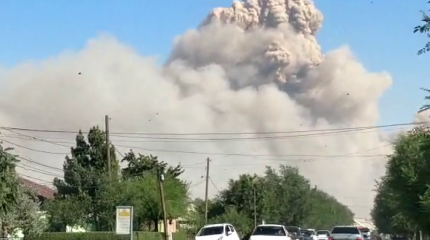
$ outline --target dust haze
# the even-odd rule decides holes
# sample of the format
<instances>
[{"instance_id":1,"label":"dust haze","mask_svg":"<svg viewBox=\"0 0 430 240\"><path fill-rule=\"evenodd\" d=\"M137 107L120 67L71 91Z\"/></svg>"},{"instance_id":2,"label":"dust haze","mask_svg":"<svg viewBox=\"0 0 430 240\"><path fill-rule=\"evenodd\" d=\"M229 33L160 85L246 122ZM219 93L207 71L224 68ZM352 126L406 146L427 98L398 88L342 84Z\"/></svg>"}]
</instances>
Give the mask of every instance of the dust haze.
<instances>
[{"instance_id":1,"label":"dust haze","mask_svg":"<svg viewBox=\"0 0 430 240\"><path fill-rule=\"evenodd\" d=\"M287 164L299 167L302 173L314 184L333 195L346 204L360 217L366 217L372 205L374 180L384 173L384 155L390 152L389 142L379 130L319 133L282 133L266 135L239 134L221 135L134 135L114 134L122 132L181 133L227 133L309 131L323 129L374 126L379 119L378 100L393 81L388 73L369 73L346 45L323 54L315 36L322 25L323 16L310 0L249 0L241 3L237 2L230 7L214 9L197 29L189 30L175 40L168 61L161 66L153 58L139 55L133 48L122 43L113 36L99 36L89 40L85 48L77 52L68 51L48 59L21 64L0 73L0 125L5 126L42 129L87 130L94 124L104 128L104 117L107 113L111 118L112 141L122 154L131 148L144 154L153 154L170 163L181 163L187 168L183 178L192 182L191 194L202 198L204 191L205 158L212 158L210 174L215 186L210 186L210 195L226 186L227 180L244 173L263 173L265 165ZM64 158L74 140L74 134L62 134L3 131L0 137L7 142L33 149L52 152L43 153L15 146L15 151L23 157L61 169ZM44 181L51 181L54 175L62 175L61 171L22 161L31 167L19 169L22 174ZM28 138L20 134L31 135L51 142ZM38 173L34 168L42 169Z\"/></svg>"}]
</instances>

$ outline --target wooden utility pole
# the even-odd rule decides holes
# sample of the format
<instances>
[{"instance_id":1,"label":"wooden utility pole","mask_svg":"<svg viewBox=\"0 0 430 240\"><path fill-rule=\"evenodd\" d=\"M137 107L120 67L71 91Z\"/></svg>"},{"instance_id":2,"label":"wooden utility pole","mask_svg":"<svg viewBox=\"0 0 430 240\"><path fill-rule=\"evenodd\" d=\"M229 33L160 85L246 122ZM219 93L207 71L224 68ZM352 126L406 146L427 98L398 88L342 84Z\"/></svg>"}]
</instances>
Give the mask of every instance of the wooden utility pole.
<instances>
[{"instance_id":1,"label":"wooden utility pole","mask_svg":"<svg viewBox=\"0 0 430 240\"><path fill-rule=\"evenodd\" d=\"M205 196L205 224L207 224L208 220L208 194L209 178L209 172L210 160L211 159L207 158L206 175L206 179Z\"/></svg>"},{"instance_id":2,"label":"wooden utility pole","mask_svg":"<svg viewBox=\"0 0 430 240\"><path fill-rule=\"evenodd\" d=\"M165 201L163 185L164 177L164 173L159 170L161 169L158 169L158 178L160 195L161 199L163 214L164 233L164 240L169 240L168 225L167 215Z\"/></svg>"},{"instance_id":3,"label":"wooden utility pole","mask_svg":"<svg viewBox=\"0 0 430 240\"><path fill-rule=\"evenodd\" d=\"M109 179L112 180L111 162L110 149L109 129L109 117L107 114L105 117L105 131L106 137L107 151L107 155L108 171Z\"/></svg>"}]
</instances>

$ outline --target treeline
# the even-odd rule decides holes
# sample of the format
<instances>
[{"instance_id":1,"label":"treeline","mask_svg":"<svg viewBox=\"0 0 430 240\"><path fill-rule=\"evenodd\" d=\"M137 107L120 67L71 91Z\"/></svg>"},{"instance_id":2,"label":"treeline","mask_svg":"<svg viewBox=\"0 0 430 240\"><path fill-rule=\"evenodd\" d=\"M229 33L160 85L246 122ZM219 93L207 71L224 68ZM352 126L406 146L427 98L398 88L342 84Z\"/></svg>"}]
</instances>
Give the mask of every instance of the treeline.
<instances>
[{"instance_id":1,"label":"treeline","mask_svg":"<svg viewBox=\"0 0 430 240\"><path fill-rule=\"evenodd\" d=\"M208 213L209 222L229 222L235 225L239 230L243 234L249 233L254 226L254 220L259 224L264 221L267 223L274 223L320 229L331 229L334 225L341 224L353 224L353 214L349 208L339 202L333 197L323 191L311 186L308 180L299 173L298 169L280 164L279 171L271 167L267 167L263 176L245 174L240 176L235 180L230 180L227 189L221 191L216 198L212 199L209 204ZM200 200L195 201L197 209L197 216L204 216L204 202Z\"/></svg>"},{"instance_id":2,"label":"treeline","mask_svg":"<svg viewBox=\"0 0 430 240\"><path fill-rule=\"evenodd\" d=\"M394 153L389 156L386 168L386 174L377 184L377 192L371 214L375 224L379 232L389 234L402 234L412 236L420 231L426 234L430 234L430 130L428 127L420 126L399 137L394 144Z\"/></svg>"},{"instance_id":3,"label":"treeline","mask_svg":"<svg viewBox=\"0 0 430 240\"><path fill-rule=\"evenodd\" d=\"M158 185L159 174L164 173L164 187L168 219L184 219L188 224L184 230L194 234L204 223L204 202L198 199L190 200L190 184L180 179L184 171L181 165L171 166L152 155L147 156L135 153L131 150L118 160L114 146L106 144L105 133L97 127L92 127L86 136L80 131L76 137L76 146L71 149L71 154L65 158L62 179L56 178L53 183L57 192L54 199L46 201L41 207L35 202L35 206L40 207L46 212L46 222L38 225L34 235L44 231L56 232L65 231L66 227L77 226L95 231L113 231L115 222L115 210L117 205L130 205L134 207L134 231L158 231L163 217ZM210 200L208 216L210 222L229 222L235 225L241 233L246 234L253 228L255 215L258 222L262 221L317 228L328 229L337 224L350 224L354 221L351 210L323 191L311 186L308 180L300 174L297 168L281 165L278 170L268 166L263 176L245 174L230 180L227 188L219 192L216 197ZM0 165L0 176L13 176L1 181L0 200L3 206L1 214L14 212L14 200L5 190L15 188L20 184L11 180L16 178L15 167L18 162L17 157L1 148L0 154L1 160L7 159L9 166ZM111 171L108 171L107 156L107 148L110 147ZM120 163L125 164L124 168L120 169ZM7 219L3 225L8 225ZM9 227L9 233L14 228Z\"/></svg>"}]
</instances>

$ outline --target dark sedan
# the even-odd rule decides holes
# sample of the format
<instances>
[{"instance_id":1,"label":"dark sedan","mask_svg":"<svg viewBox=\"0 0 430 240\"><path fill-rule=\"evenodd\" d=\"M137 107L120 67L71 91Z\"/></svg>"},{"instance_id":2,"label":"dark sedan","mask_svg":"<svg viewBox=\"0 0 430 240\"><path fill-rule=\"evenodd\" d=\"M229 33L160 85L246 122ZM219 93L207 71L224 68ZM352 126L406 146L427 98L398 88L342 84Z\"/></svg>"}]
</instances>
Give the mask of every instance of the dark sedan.
<instances>
[{"instance_id":1,"label":"dark sedan","mask_svg":"<svg viewBox=\"0 0 430 240\"><path fill-rule=\"evenodd\" d=\"M294 226L287 226L285 227L289 233L292 240L304 240L303 236L302 236L300 227Z\"/></svg>"},{"instance_id":2,"label":"dark sedan","mask_svg":"<svg viewBox=\"0 0 430 240\"><path fill-rule=\"evenodd\" d=\"M307 230L301 230L301 235L303 236L303 240L316 240L316 235L315 231Z\"/></svg>"}]
</instances>

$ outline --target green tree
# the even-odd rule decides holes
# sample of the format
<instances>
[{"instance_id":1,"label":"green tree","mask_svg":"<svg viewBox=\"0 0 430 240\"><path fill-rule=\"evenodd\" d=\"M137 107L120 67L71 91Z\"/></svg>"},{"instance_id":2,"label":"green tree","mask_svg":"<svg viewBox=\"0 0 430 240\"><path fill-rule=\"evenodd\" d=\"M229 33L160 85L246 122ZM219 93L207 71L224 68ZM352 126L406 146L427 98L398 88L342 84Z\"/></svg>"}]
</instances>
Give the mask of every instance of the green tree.
<instances>
[{"instance_id":1,"label":"green tree","mask_svg":"<svg viewBox=\"0 0 430 240\"><path fill-rule=\"evenodd\" d=\"M19 192L19 184L15 168L17 163L19 162L16 157L9 152L13 149L9 148L3 148L0 141L0 222L1 226L0 231L2 237L7 236L8 223L2 219L11 211L15 208L18 202Z\"/></svg>"},{"instance_id":2,"label":"green tree","mask_svg":"<svg viewBox=\"0 0 430 240\"><path fill-rule=\"evenodd\" d=\"M410 234L414 232L414 230L407 219L404 217L402 213L398 211L398 208L395 196L392 191L387 184L387 177L383 177L377 184L376 195L374 201L374 205L371 211L371 216L374 223L379 233L388 234L392 233L405 234Z\"/></svg>"},{"instance_id":3,"label":"green tree","mask_svg":"<svg viewBox=\"0 0 430 240\"><path fill-rule=\"evenodd\" d=\"M113 226L114 220L115 207L119 205L130 205L134 207L134 226L135 230L158 230L158 224L163 217L157 178L155 174L148 174L144 176L125 179L119 182L114 183L110 186L102 190L100 196L102 200L101 204L105 206L111 206L110 214L103 216L110 225ZM163 183L163 187L165 194L166 208L169 219L175 219L186 214L189 201L188 198L188 189L187 184L181 182L171 176L167 176ZM107 210L105 213L109 213Z\"/></svg>"},{"instance_id":4,"label":"green tree","mask_svg":"<svg viewBox=\"0 0 430 240\"><path fill-rule=\"evenodd\" d=\"M229 181L227 189L219 193L219 200L222 204L215 205L215 203L211 203L211 217L215 217L219 215L224 214L228 208L223 206L234 206L237 211L247 214L249 219L254 219L254 192L255 194L256 202L257 216L262 216L264 212L264 201L265 199L263 195L265 192L263 183L264 179L255 175L244 174L239 176L239 179L235 180L231 179ZM260 217L258 220L259 221L263 220Z\"/></svg>"},{"instance_id":5,"label":"green tree","mask_svg":"<svg viewBox=\"0 0 430 240\"><path fill-rule=\"evenodd\" d=\"M84 208L84 214L77 216L85 218L81 220L69 218L72 222L86 222L93 226L97 230L112 230L107 228L108 224L101 221L100 216L104 214L103 211L107 210L103 205L99 204L100 201L99 192L101 188L107 182L111 182L108 178L107 148L108 146L106 142L105 133L97 127L92 127L87 136L88 143L80 130L76 138L76 147L71 149L71 157L67 156L63 166L64 174L64 180L58 179L54 179L54 185L57 189L56 201L68 201L68 203L56 203L57 207L62 206L73 209L76 203L80 203L81 207ZM119 180L119 164L116 158L114 146L110 145L111 159L111 173L113 180ZM53 216L53 219L64 219L64 216L57 217ZM55 212L51 211L51 214L56 214Z\"/></svg>"},{"instance_id":6,"label":"green tree","mask_svg":"<svg viewBox=\"0 0 430 240\"><path fill-rule=\"evenodd\" d=\"M81 196L63 196L63 197L51 200L47 200L45 208L47 209L47 215L49 226L49 231L54 232L65 232L67 226L79 226L86 227L88 223L86 213L87 215L87 210L90 207L85 205L89 204L89 199Z\"/></svg>"},{"instance_id":7,"label":"green tree","mask_svg":"<svg viewBox=\"0 0 430 240\"><path fill-rule=\"evenodd\" d=\"M429 211L427 203L428 197L430 193L430 134L429 128L421 126L413 129L406 134L399 137L395 144L394 152L389 158L387 165L387 178L386 183L392 194L396 203L397 210L417 229L430 229Z\"/></svg>"},{"instance_id":8,"label":"green tree","mask_svg":"<svg viewBox=\"0 0 430 240\"><path fill-rule=\"evenodd\" d=\"M253 221L248 217L246 213L238 211L235 207L231 206L227 207L224 213L218 216L213 219L211 219L211 222L216 223L229 223L233 225L238 233L240 237L244 237L246 234L250 233L253 229Z\"/></svg>"},{"instance_id":9,"label":"green tree","mask_svg":"<svg viewBox=\"0 0 430 240\"><path fill-rule=\"evenodd\" d=\"M305 226L312 228L323 229L330 229L336 225L340 225L353 224L353 220L354 214L348 207L341 203L337 201L337 199L323 191L316 188L316 187L311 190L310 198L312 201L312 207L310 213L307 218Z\"/></svg>"},{"instance_id":10,"label":"green tree","mask_svg":"<svg viewBox=\"0 0 430 240\"><path fill-rule=\"evenodd\" d=\"M19 189L18 200L16 205L9 215L12 224L15 230L20 229L24 235L26 239L31 239L42 234L48 227L47 222L44 216L43 212L40 211L41 209L40 203L35 193L32 189L27 189L20 186Z\"/></svg>"},{"instance_id":11,"label":"green tree","mask_svg":"<svg viewBox=\"0 0 430 240\"><path fill-rule=\"evenodd\" d=\"M419 32L420 33L426 34L427 37L430 37L430 33L429 35L430 29L430 16L424 11L422 11L422 24L415 27L414 32L415 33ZM426 53L426 52L430 51L430 41L426 43L423 48L421 48L418 52L419 55ZM428 2L429 4L430 2L430 1Z\"/></svg>"},{"instance_id":12,"label":"green tree","mask_svg":"<svg viewBox=\"0 0 430 240\"><path fill-rule=\"evenodd\" d=\"M14 155L9 152L13 149L11 148L3 148L0 141L0 202L0 209L1 213L5 213L17 202L18 188L19 184L17 180L16 171L15 169L16 165L19 161Z\"/></svg>"},{"instance_id":13,"label":"green tree","mask_svg":"<svg viewBox=\"0 0 430 240\"><path fill-rule=\"evenodd\" d=\"M288 225L307 226L321 228L330 228L337 224L351 224L353 221L353 214L350 209L337 201L336 199L324 192L315 188L311 188L308 180L300 174L297 168L281 165L278 171L268 166L264 176L250 175L248 174L240 175L237 180L230 180L227 189L223 190L219 194L209 205L209 218L216 219L225 214L229 208L234 207L235 212L248 218L243 224L254 223L254 189L258 223L264 220L267 222L276 222Z\"/></svg>"},{"instance_id":14,"label":"green tree","mask_svg":"<svg viewBox=\"0 0 430 240\"><path fill-rule=\"evenodd\" d=\"M170 166L166 163L162 161L159 161L157 156L149 155L144 155L140 154L136 155L132 150L125 155L121 162L127 162L127 167L122 169L122 174L124 178L127 178L144 175L146 173L150 173L155 174L159 171L163 172L167 175L171 176L175 178L179 177L184 171L184 170L180 164L174 167Z\"/></svg>"}]
</instances>

